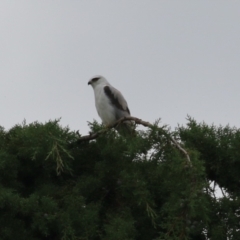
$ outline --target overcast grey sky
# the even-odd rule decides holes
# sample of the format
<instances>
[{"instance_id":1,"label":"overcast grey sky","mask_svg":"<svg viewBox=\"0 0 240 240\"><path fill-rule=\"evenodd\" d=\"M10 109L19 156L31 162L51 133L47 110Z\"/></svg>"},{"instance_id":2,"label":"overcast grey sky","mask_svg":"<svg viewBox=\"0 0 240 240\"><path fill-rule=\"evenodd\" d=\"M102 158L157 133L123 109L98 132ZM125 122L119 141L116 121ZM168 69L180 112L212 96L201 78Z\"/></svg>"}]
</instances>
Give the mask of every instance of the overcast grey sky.
<instances>
[{"instance_id":1,"label":"overcast grey sky","mask_svg":"<svg viewBox=\"0 0 240 240\"><path fill-rule=\"evenodd\" d=\"M86 134L88 130L87 121L100 120L95 109L93 90L87 83L92 76L100 74L106 77L111 84L122 92L126 99L133 116L152 122L159 118L173 128L178 124L185 124L187 113L199 121L240 127L240 1L176 0L156 0L148 1L134 0L109 1L43 0L0 0L0 109L1 113L0 124L7 129L26 119L27 123L38 121L42 122L61 117L61 124Z\"/></svg>"}]
</instances>

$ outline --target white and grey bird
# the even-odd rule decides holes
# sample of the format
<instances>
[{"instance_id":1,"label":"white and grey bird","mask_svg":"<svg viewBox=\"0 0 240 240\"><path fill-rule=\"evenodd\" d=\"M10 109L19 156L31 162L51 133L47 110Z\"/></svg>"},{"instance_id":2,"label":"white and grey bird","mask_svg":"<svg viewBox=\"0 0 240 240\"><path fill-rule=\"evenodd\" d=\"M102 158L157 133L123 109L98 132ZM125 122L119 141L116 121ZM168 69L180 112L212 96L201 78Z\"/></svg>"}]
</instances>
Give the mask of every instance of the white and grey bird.
<instances>
[{"instance_id":1,"label":"white and grey bird","mask_svg":"<svg viewBox=\"0 0 240 240\"><path fill-rule=\"evenodd\" d=\"M111 85L103 76L98 75L98 76L93 77L88 83L88 85L91 85L94 91L95 99L95 104L98 114L102 120L103 124L108 126L111 125L121 118L130 116L130 111L127 103L121 92L112 86ZM124 126L129 126L130 122L125 122Z\"/></svg>"}]
</instances>

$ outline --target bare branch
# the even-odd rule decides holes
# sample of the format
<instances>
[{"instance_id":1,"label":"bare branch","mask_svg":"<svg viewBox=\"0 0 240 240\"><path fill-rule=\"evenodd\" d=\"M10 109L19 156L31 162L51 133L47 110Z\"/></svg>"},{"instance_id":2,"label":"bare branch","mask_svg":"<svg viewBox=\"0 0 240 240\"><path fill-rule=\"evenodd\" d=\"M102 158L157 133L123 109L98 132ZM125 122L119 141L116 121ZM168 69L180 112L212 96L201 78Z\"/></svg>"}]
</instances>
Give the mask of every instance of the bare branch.
<instances>
[{"instance_id":1,"label":"bare branch","mask_svg":"<svg viewBox=\"0 0 240 240\"><path fill-rule=\"evenodd\" d=\"M89 133L91 134L80 137L77 141L78 143L83 141L87 141L95 139L105 132L112 128L114 128L120 124L125 121L133 121L136 123L134 124L139 124L145 127L153 128L154 126L154 125L148 122L142 120L138 118L129 116L131 117L124 117L120 119L113 124L109 126L108 126L104 129L94 133ZM178 142L171 136L167 134L164 135L169 138L174 145L185 155L190 166L192 166L191 161L189 155L186 150L182 148Z\"/></svg>"},{"instance_id":2,"label":"bare branch","mask_svg":"<svg viewBox=\"0 0 240 240\"><path fill-rule=\"evenodd\" d=\"M186 150L181 147L177 142L175 139L170 136L169 136L171 140L178 149L186 156L187 160L190 165L191 166L192 166L191 161L189 155Z\"/></svg>"},{"instance_id":3,"label":"bare branch","mask_svg":"<svg viewBox=\"0 0 240 240\"><path fill-rule=\"evenodd\" d=\"M107 131L107 129L102 129L104 130L97 131L99 132L91 133L88 135L83 136L78 139L77 141L78 143L82 141L87 141L95 139L100 135Z\"/></svg>"},{"instance_id":4,"label":"bare branch","mask_svg":"<svg viewBox=\"0 0 240 240\"><path fill-rule=\"evenodd\" d=\"M219 187L221 191L223 196L226 198L226 194L225 194L223 189L221 189L223 188L219 186Z\"/></svg>"}]
</instances>

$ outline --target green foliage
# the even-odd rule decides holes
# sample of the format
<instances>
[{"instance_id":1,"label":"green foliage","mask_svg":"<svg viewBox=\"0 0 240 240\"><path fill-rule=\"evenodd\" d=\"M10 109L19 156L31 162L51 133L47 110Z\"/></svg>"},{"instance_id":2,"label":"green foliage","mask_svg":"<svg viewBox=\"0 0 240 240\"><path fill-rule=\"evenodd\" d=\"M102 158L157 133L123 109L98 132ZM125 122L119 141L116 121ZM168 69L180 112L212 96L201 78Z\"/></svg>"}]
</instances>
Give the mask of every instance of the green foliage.
<instances>
[{"instance_id":1,"label":"green foliage","mask_svg":"<svg viewBox=\"0 0 240 240\"><path fill-rule=\"evenodd\" d=\"M60 126L58 120L43 124L36 122L29 124L16 125L8 131L0 128L0 239L4 240L21 239L103 240L137 240L210 239L239 239L239 213L240 131L236 128L208 126L204 123L198 124L190 118L186 127L179 127L175 132L171 132L167 127L158 127L156 123L152 128L145 131L139 131L133 136L121 136L114 130L110 130L91 141L78 142L78 133ZM182 154L170 140L170 134L180 139L184 147L189 153L192 163L192 168L188 164L186 156ZM227 194L224 198L217 199L214 195L210 184L211 180L224 189ZM95 122L90 124L91 131L95 132L103 128Z\"/></svg>"}]
</instances>

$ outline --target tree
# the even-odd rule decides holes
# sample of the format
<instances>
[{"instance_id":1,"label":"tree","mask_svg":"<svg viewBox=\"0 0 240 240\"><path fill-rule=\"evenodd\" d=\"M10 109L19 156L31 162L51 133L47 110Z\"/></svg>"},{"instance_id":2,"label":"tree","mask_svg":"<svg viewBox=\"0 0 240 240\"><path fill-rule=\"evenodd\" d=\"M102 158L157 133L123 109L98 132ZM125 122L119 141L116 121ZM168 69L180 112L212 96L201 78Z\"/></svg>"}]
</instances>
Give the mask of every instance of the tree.
<instances>
[{"instance_id":1,"label":"tree","mask_svg":"<svg viewBox=\"0 0 240 240\"><path fill-rule=\"evenodd\" d=\"M2 240L15 239L42 239L121 240L200 239L240 239L239 232L239 214L240 132L237 128L209 126L189 118L186 127L180 126L174 131L170 131L166 126L160 127L157 122L145 130L138 130L135 136L121 136L113 129L106 130L96 122L90 124L91 132L98 132L97 139L88 140L66 127L61 127L58 120L45 123L37 123L16 125L8 131L0 128L0 235ZM213 186L217 185L221 188L225 196L219 198L215 197ZM190 155L191 165L179 146Z\"/></svg>"}]
</instances>

